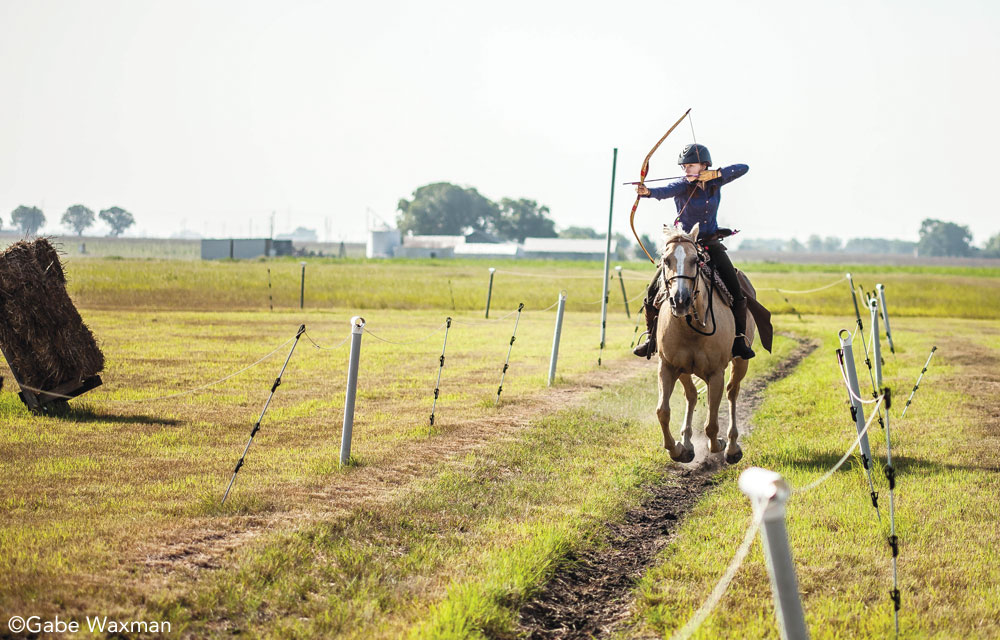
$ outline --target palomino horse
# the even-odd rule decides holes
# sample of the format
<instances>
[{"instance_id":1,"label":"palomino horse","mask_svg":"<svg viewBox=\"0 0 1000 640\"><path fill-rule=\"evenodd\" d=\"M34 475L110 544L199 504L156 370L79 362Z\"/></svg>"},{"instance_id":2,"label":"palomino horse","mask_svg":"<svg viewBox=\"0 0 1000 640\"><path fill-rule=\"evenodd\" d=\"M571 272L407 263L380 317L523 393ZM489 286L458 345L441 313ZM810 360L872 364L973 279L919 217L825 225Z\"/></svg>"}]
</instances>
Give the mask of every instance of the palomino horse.
<instances>
[{"instance_id":1,"label":"palomino horse","mask_svg":"<svg viewBox=\"0 0 1000 640\"><path fill-rule=\"evenodd\" d=\"M744 454L737 442L736 403L741 383L748 369L748 362L741 358L733 358L731 351L735 336L735 327L732 313L720 294L706 279L698 267L702 259L697 243L699 228L696 224L689 235L676 228L665 228L661 263L668 314L661 308L657 328L657 341L660 358L658 419L662 429L665 447L674 461L691 462L695 456L692 441L692 421L698 394L691 375L696 375L708 384L708 415L705 428L711 454L726 451L725 460L731 464L738 462ZM684 388L687 404L681 442L676 442L670 432L670 400L673 389L679 378ZM718 414L722 395L725 369L731 361L732 368L727 389L730 412L728 444L719 436ZM752 342L755 331L754 319L748 314L746 329L747 340Z\"/></svg>"}]
</instances>

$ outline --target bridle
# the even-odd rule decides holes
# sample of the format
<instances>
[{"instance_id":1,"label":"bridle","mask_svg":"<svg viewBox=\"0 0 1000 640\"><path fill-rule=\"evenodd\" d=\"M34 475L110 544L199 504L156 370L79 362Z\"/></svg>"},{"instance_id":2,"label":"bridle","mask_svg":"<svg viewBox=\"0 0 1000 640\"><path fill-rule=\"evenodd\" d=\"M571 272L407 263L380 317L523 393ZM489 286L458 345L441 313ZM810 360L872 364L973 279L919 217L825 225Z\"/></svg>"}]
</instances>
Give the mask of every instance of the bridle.
<instances>
[{"instance_id":1,"label":"bridle","mask_svg":"<svg viewBox=\"0 0 1000 640\"><path fill-rule=\"evenodd\" d=\"M705 252L697 242L686 236L677 236L667 241L666 245L685 242L691 244L694 248L698 259L695 268L695 275L691 276L679 274L675 274L669 278L665 277L666 269L665 259L661 257L661 278L669 301L670 288L674 280L681 279L687 279L692 281L692 313L686 315L685 319L689 327L698 334L705 336L715 335L717 326L713 309L715 277L709 278L708 307L708 313L712 321L712 331L706 332L698 329L692 322L692 314L703 329L708 324L699 318L697 310L697 299L699 292L698 285L700 280L704 277L700 267L706 263ZM714 264L712 268L714 272Z\"/></svg>"}]
</instances>

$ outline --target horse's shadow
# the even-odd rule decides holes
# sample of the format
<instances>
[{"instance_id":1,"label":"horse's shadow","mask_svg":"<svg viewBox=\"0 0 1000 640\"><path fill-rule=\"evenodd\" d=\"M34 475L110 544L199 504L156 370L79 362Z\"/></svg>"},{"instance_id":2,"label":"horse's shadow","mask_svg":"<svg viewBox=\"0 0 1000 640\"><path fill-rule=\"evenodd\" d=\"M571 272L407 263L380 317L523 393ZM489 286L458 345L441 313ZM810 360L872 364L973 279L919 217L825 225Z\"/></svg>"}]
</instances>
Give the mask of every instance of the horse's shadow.
<instances>
[{"instance_id":1,"label":"horse's shadow","mask_svg":"<svg viewBox=\"0 0 1000 640\"><path fill-rule=\"evenodd\" d=\"M901 456L893 455L893 465L897 478L907 475L916 476L931 476L950 471L967 471L989 473L995 473L1000 471L1000 464L996 460L979 464L965 464L953 463L910 456ZM820 473L828 471L839 461L842 455L829 453L810 456L799 456L788 459L788 466L800 470L816 471ZM856 466L860 467L860 461L856 453L841 467L840 471ZM885 465L886 459L884 454L874 456L875 461L880 467Z\"/></svg>"}]
</instances>

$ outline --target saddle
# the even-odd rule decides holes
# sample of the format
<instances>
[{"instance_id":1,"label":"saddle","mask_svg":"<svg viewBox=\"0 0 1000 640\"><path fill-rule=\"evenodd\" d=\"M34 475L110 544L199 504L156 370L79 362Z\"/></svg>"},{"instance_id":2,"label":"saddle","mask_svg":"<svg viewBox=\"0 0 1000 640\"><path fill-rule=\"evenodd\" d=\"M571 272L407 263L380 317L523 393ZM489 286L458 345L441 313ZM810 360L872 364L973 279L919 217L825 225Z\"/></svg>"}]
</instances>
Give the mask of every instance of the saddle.
<instances>
[{"instance_id":1,"label":"saddle","mask_svg":"<svg viewBox=\"0 0 1000 640\"><path fill-rule=\"evenodd\" d=\"M747 302L747 307L754 320L762 346L770 353L772 349L773 337L773 329L770 311L756 299L756 293L751 284L749 279L744 272L737 270L737 275L740 281L742 291ZM733 298L717 271L713 269L706 263L701 263L699 269L705 281L713 283L714 288L727 307L732 307ZM661 270L661 284L653 301L653 305L658 311L669 295L669 288L666 284L665 277Z\"/></svg>"}]
</instances>

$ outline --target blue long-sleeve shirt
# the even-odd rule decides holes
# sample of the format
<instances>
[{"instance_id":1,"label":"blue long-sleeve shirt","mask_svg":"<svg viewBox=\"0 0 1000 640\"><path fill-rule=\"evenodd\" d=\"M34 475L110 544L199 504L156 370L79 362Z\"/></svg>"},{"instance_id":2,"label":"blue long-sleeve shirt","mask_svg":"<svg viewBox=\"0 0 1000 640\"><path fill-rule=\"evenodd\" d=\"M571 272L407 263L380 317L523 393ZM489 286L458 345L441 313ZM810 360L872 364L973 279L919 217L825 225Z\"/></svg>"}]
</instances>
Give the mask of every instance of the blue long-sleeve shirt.
<instances>
[{"instance_id":1,"label":"blue long-sleeve shirt","mask_svg":"<svg viewBox=\"0 0 1000 640\"><path fill-rule=\"evenodd\" d=\"M721 197L721 187L747 173L749 166L741 163L720 168L721 176L713 180L707 181L702 188L697 181L689 182L683 178L662 187L650 188L650 197L658 199L673 198L678 213L682 213L680 223L685 232L690 232L695 224L699 224L699 238L713 234L718 230L717 215Z\"/></svg>"}]
</instances>

